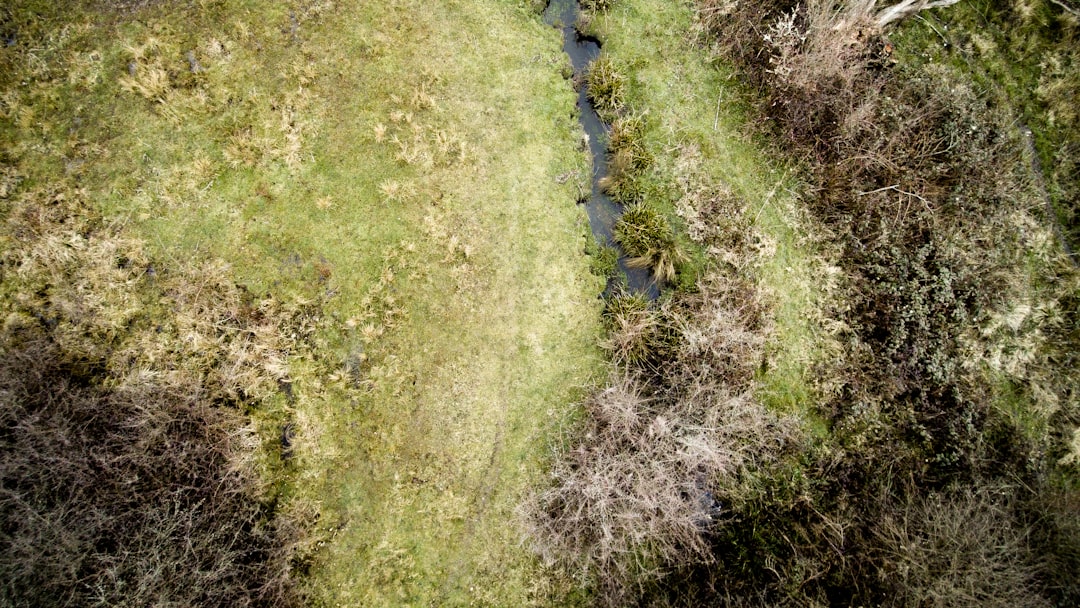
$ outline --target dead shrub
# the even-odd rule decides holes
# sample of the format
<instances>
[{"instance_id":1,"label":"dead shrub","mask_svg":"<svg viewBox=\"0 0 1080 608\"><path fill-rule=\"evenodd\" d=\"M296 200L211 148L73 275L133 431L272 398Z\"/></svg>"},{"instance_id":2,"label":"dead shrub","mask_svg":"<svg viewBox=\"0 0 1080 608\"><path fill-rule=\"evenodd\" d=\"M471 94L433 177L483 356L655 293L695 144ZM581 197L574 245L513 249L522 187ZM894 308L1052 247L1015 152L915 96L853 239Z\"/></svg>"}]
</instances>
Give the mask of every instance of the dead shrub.
<instances>
[{"instance_id":1,"label":"dead shrub","mask_svg":"<svg viewBox=\"0 0 1080 608\"><path fill-rule=\"evenodd\" d=\"M625 371L586 403L587 419L566 451L558 455L553 474L553 487L534 496L523 508L532 543L545 560L577 573L599 589L599 601L612 606L632 602L674 569L713 561L709 533L733 502L741 502L756 491L745 472L773 462L798 435L793 424L774 416L752 398L753 374L764 343L753 292L743 283L716 276L702 282L700 294L653 310L644 302L625 301L616 304L613 349Z\"/></svg>"},{"instance_id":2,"label":"dead shrub","mask_svg":"<svg viewBox=\"0 0 1080 608\"><path fill-rule=\"evenodd\" d=\"M1028 532L1014 522L1008 498L1014 492L1009 488L979 487L947 495L913 497L882 519L874 531L881 563L879 575L892 592L888 605L901 606L965 607L969 606L1004 607L1047 607L1052 605L1039 591L1036 584L1037 570L1027 542Z\"/></svg>"},{"instance_id":3,"label":"dead shrub","mask_svg":"<svg viewBox=\"0 0 1080 608\"><path fill-rule=\"evenodd\" d=\"M159 604L222 606L276 606L297 604L299 599L288 575L289 539L278 536L272 512L257 500L259 480L241 463L253 439L239 411L214 406L199 399L202 387L148 382L113 390L103 388L82 372L80 363L37 330L25 329L4 336L0 368L0 590L6 604L17 606L137 606Z\"/></svg>"}]
</instances>

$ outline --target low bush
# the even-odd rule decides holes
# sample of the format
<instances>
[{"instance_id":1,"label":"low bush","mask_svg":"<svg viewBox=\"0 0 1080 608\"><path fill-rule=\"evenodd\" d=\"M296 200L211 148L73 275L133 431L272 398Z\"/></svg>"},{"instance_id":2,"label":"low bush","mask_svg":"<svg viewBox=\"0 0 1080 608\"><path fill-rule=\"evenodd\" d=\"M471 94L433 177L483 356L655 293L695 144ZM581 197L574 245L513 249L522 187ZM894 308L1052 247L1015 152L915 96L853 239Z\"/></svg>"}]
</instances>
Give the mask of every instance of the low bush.
<instances>
[{"instance_id":1,"label":"low bush","mask_svg":"<svg viewBox=\"0 0 1080 608\"><path fill-rule=\"evenodd\" d=\"M981 605L1002 598L1021 605L1044 605L1055 593L1032 549L1026 515L1014 487L1002 494L999 480L1022 478L1034 488L1038 477L1055 468L1011 421L998 414L982 365L1002 369L998 353L1016 348L1058 353L1048 365L1071 377L1073 338L1058 333L1057 315L1044 315L1028 336L1054 333L1056 342L1036 348L995 345L987 320L1007 315L1012 298L1029 302L1034 296L1011 283L1026 256L1044 256L1038 239L1025 239L1016 219L1042 206L1031 187L1007 100L954 68L939 64L895 63L892 46L861 2L838 7L824 3L706 1L699 3L701 20L762 93L761 111L767 114L785 153L805 164L813 187L806 206L837 240L848 286L833 314L849 329L842 358L819 365L820 375L836 379L819 411L831 429L817 453L808 453L800 466L815 483L804 495L813 510L798 509L799 501L766 502L742 513L743 521L719 532L718 553L732 555L732 546L755 541L764 551L735 552L737 562L770 569L771 576L748 576L767 603L921 605ZM1053 285L1074 281L1057 260L1035 269L1036 281L1045 281L1039 309L1072 308ZM1069 403L1072 389L1019 372L1042 402ZM746 583L710 572L711 585L735 589ZM781 496L787 483L773 477L766 482ZM904 522L891 532L881 531L887 522ZM764 507L781 516L761 518ZM1029 365L1011 361L1013 373Z\"/></svg>"},{"instance_id":2,"label":"low bush","mask_svg":"<svg viewBox=\"0 0 1080 608\"><path fill-rule=\"evenodd\" d=\"M142 606L146 605L277 606L299 605L302 598L294 579L292 560L310 522L285 516L265 478L267 459L245 413L276 393L289 376L286 352L296 352L312 334L319 318L316 306L290 306L256 296L229 280L227 267L210 262L172 268L155 263L137 242L102 221L76 188L22 190L7 201L0 301L0 596L6 606Z\"/></svg>"},{"instance_id":3,"label":"low bush","mask_svg":"<svg viewBox=\"0 0 1080 608\"><path fill-rule=\"evenodd\" d=\"M203 387L144 379L139 385L113 389L100 386L92 373L36 328L20 328L4 336L0 359L0 595L7 606L138 606L162 604L213 606L267 606L300 605L289 571L291 539L280 536L272 509L258 501L259 483L254 471L242 465L255 441L240 412L200 400Z\"/></svg>"},{"instance_id":4,"label":"low bush","mask_svg":"<svg viewBox=\"0 0 1080 608\"><path fill-rule=\"evenodd\" d=\"M623 371L586 403L587 417L566 451L559 454L554 471L555 486L535 496L524 507L533 545L546 560L576 573L598 589L597 600L604 605L620 606L636 601L648 589L664 581L671 569L714 562L710 532L733 504L744 502L758 491L744 472L771 465L799 437L794 425L772 415L752 397L753 376L764 345L758 326L760 309L746 283L713 276L700 282L701 292L655 307L638 295L612 299L607 315L611 332L611 350Z\"/></svg>"}]
</instances>

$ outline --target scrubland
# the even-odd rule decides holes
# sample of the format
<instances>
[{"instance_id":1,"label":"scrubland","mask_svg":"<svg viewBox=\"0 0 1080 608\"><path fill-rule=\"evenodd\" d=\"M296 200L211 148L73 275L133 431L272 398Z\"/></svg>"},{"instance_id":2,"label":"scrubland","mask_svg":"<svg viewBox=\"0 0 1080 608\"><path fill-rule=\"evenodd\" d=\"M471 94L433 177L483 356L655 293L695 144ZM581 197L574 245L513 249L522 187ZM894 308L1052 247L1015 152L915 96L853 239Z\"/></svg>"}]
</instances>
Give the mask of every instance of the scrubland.
<instances>
[{"instance_id":1,"label":"scrubland","mask_svg":"<svg viewBox=\"0 0 1080 608\"><path fill-rule=\"evenodd\" d=\"M603 45L589 72L572 77L557 30L541 23L542 2L458 1L113 2L20 0L0 9L0 310L0 596L5 605L398 605L1069 606L1080 597L1078 341L1076 245L1076 10L1069 1L966 2L887 23L874 3L619 0L586 2L577 28ZM575 114L575 87L583 87L609 127L606 192L627 210L612 231L630 265L649 268L662 290L658 300L603 285L617 266L615 249L598 247L577 199L589 190L587 145Z\"/></svg>"}]
</instances>

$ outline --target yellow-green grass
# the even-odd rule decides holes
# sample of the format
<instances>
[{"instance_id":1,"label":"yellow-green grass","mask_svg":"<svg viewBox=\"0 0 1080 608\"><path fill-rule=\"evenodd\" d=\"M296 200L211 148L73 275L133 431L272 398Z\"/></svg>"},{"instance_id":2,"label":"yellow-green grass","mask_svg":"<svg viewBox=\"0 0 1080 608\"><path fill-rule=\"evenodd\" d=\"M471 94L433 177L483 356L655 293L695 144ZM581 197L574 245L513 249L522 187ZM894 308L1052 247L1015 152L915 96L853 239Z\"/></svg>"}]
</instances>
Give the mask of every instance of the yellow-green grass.
<instances>
[{"instance_id":1,"label":"yellow-green grass","mask_svg":"<svg viewBox=\"0 0 1080 608\"><path fill-rule=\"evenodd\" d=\"M586 169L558 32L543 25L529 3L476 0L474 1L202 2L180 11L167 2L131 13L83 8L36 18L43 50L7 55L3 131L8 149L4 162L23 184L77 188L167 265L220 257L230 264L235 279L256 294L324 302L324 323L310 355L290 361L293 399L281 396L259 417L272 447L283 419L294 420L293 458L268 474L288 474L287 500L317 508L323 541L312 555L308 586L317 604L353 606L547 604L573 590L548 576L522 542L513 511L522 494L541 479L544 460L579 398L606 366L597 350L600 280L590 274L583 252L590 237L574 184L559 176Z\"/></svg>"},{"instance_id":2,"label":"yellow-green grass","mask_svg":"<svg viewBox=\"0 0 1080 608\"><path fill-rule=\"evenodd\" d=\"M631 111L647 114L645 140L654 161L652 202L661 206L676 225L680 179L692 187L729 190L743 202L741 212L755 254L736 260L713 254L712 264L746 264L737 270L752 273L768 303L772 326L758 395L778 411L808 415L815 402L807 374L828 343L817 309L828 287L822 279L828 267L793 191L797 184L792 172L768 158L762 146L752 138L745 107L740 101L744 94L731 71L711 60L706 39L695 24L693 11L684 3L655 0L621 0L591 21L590 27L603 43L602 51L626 77L626 102Z\"/></svg>"}]
</instances>

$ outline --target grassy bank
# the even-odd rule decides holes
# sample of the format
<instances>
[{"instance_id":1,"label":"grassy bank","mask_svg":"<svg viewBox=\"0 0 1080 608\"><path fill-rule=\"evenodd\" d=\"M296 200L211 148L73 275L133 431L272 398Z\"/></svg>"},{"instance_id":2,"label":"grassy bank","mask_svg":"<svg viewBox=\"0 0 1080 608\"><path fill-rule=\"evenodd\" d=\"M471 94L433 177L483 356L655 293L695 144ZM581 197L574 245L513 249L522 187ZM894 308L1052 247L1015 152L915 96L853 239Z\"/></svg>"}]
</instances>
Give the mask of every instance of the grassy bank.
<instances>
[{"instance_id":1,"label":"grassy bank","mask_svg":"<svg viewBox=\"0 0 1080 608\"><path fill-rule=\"evenodd\" d=\"M746 88L716 58L691 6L654 0L621 0L585 16L579 27L602 42L600 66L589 75L589 92L611 121L608 191L631 209L616 228L617 239L674 232L675 277L668 292L652 305L631 297L615 297L608 303L606 348L621 372L587 402L588 419L555 464L554 486L530 502L536 544L545 555L568 568L594 590L596 604L614 606L653 602L657 605L716 604L725 592L719 584L710 595L710 569L733 573L746 563L720 552L744 550L715 544L732 522L753 520L763 497L778 492L771 479L799 475L791 466L808 436L823 432L816 413L819 393L808 377L831 346L821 309L832 285L826 247L802 209L795 174L769 157L767 148L754 138ZM739 539L749 547L763 539Z\"/></svg>"},{"instance_id":2,"label":"grassy bank","mask_svg":"<svg viewBox=\"0 0 1080 608\"><path fill-rule=\"evenodd\" d=\"M633 198L658 209L679 234L684 255L680 283L691 287L706 266L721 272L744 273L757 283L768 303L769 343L760 378L762 399L779 411L810 416L811 397L802 378L824 347L825 337L815 310L829 285L827 260L798 203L796 174L772 158L755 135L747 110L747 92L731 69L717 62L692 10L675 2L620 1L588 17L583 28L603 41L602 55L622 83L623 114L642 126L634 134L650 163L634 176ZM723 239L736 231L748 246L742 249Z\"/></svg>"},{"instance_id":3,"label":"grassy bank","mask_svg":"<svg viewBox=\"0 0 1080 608\"><path fill-rule=\"evenodd\" d=\"M575 204L578 187L564 176L585 172L570 86L563 78L559 33L544 26L528 3L470 2L433 5L407 1L378 3L326 2L19 4L5 10L3 109L5 211L77 196L112 232L139 244L140 281L168 275L198 286L200 265L210 264L222 273L213 279L251 294L242 306L274 301L287 309L317 309L303 332L288 331L266 376L280 390L238 392L261 438L254 462L267 485L261 497L315 526L292 560L307 576L303 585L316 605L539 604L569 590L548 578L520 541L512 510L521 494L540 474L547 447L603 364L596 349L599 283L587 272L585 215ZM159 310L127 301L125 311L151 322ZM21 284L4 277L9 301L19 301ZM161 338L164 343L193 339L181 331ZM122 315L108 330L122 335L128 328Z\"/></svg>"},{"instance_id":4,"label":"grassy bank","mask_svg":"<svg viewBox=\"0 0 1080 608\"><path fill-rule=\"evenodd\" d=\"M547 555L580 572L607 605L1065 605L1075 602L1075 515L1075 271L1055 234L1046 199L1057 194L1038 177L1039 138L1017 128L1017 115L1063 124L1067 116L1049 100L1072 86L1067 66L1040 82L1041 100L1025 98L1014 84L993 82L1003 74L993 40L972 31L951 34L969 45L960 61L925 46L936 36L904 29L890 42L867 4L703 2L694 5L625 0L603 5L580 26L602 40L602 65L587 83L611 122L611 194L634 206L622 238L665 243L663 220L676 228L684 262L676 268L678 289L653 307L627 297L609 302L607 347L623 374L588 401L588 420L576 442L555 464L555 485L533 501L534 535ZM1069 40L1067 16L1047 26L1045 6L1020 3L1017 20ZM1067 52L1048 44L1046 62L1065 67Z\"/></svg>"}]
</instances>

